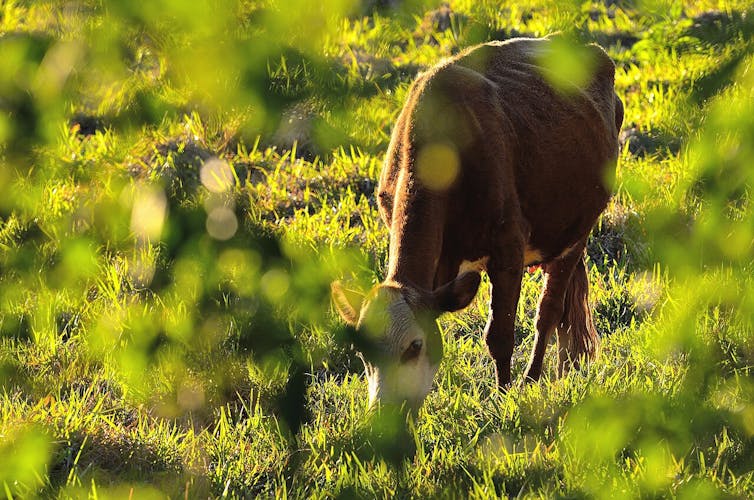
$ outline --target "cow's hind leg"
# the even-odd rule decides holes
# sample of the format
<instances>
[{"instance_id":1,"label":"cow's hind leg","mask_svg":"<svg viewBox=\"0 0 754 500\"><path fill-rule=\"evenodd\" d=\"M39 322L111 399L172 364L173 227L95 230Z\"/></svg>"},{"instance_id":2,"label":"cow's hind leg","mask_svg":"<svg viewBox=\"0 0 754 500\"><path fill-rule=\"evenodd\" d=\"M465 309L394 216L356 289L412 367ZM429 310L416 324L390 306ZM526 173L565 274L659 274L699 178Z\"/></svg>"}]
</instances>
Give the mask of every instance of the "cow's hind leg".
<instances>
[{"instance_id":1,"label":"cow's hind leg","mask_svg":"<svg viewBox=\"0 0 754 500\"><path fill-rule=\"evenodd\" d=\"M576 264L565 296L563 317L557 329L559 362L558 363L558 375L563 376L571 366L577 369L581 360L594 360L598 353L600 340L596 330L588 300L588 276L585 261L582 253Z\"/></svg>"},{"instance_id":2,"label":"cow's hind leg","mask_svg":"<svg viewBox=\"0 0 754 500\"><path fill-rule=\"evenodd\" d=\"M558 348L559 356L558 373L563 374L569 361L576 362L584 354L591 354L589 348L593 343L592 339L596 337L587 302L586 270L584 266L583 256L585 240L575 246L568 254L542 266L545 276L543 289L539 302L536 323L536 332L534 346L526 372L525 379L538 380L541 375L544 356L549 339L557 328L558 334ZM588 320L591 330L585 327L587 320L581 321L584 315L588 315Z\"/></svg>"}]
</instances>

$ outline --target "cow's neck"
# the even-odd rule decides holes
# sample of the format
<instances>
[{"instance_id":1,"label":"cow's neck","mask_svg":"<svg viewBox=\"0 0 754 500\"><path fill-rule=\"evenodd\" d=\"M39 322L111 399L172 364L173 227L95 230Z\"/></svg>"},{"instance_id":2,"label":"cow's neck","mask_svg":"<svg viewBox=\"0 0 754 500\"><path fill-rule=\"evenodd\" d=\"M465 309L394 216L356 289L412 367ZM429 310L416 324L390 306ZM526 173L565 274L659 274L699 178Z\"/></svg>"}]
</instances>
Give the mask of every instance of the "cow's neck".
<instances>
[{"instance_id":1,"label":"cow's neck","mask_svg":"<svg viewBox=\"0 0 754 500\"><path fill-rule=\"evenodd\" d=\"M445 222L445 201L442 196L438 196L424 190L417 192L411 189L406 189L397 195L390 234L389 256L387 280L414 286L426 290L433 290L435 278L442 251L442 245Z\"/></svg>"}]
</instances>

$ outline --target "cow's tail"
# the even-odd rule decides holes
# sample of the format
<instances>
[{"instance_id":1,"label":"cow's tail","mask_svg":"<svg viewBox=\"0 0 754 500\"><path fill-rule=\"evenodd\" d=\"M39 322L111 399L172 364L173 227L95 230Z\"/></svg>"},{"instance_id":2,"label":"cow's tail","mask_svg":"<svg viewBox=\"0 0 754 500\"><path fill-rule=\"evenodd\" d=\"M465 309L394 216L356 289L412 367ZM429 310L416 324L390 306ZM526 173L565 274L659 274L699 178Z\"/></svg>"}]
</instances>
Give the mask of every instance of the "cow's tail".
<instances>
[{"instance_id":1,"label":"cow's tail","mask_svg":"<svg viewBox=\"0 0 754 500\"><path fill-rule=\"evenodd\" d=\"M586 265L583 256L578 262L574 270L564 298L564 312L561 322L558 326L557 331L559 360L558 365L558 374L562 377L572 366L576 368L582 363L594 360L599 352L600 340L595 327L588 299L588 293L589 285Z\"/></svg>"}]
</instances>

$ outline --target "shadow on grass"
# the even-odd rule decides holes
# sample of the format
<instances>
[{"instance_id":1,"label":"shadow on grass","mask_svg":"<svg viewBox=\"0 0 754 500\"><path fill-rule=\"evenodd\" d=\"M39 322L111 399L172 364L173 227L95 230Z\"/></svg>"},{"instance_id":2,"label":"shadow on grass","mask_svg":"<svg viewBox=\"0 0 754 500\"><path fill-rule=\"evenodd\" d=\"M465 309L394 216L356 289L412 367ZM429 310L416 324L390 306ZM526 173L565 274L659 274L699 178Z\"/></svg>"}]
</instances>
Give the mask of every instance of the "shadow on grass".
<instances>
[{"instance_id":1,"label":"shadow on grass","mask_svg":"<svg viewBox=\"0 0 754 500\"><path fill-rule=\"evenodd\" d=\"M210 494L210 482L208 478L188 472L186 465L177 450L161 445L159 440L142 439L136 432L101 428L90 432L76 431L66 440L59 445L51 460L49 476L50 482L50 494L61 491L73 475L77 476L81 484L87 485L94 481L99 489L127 484L135 486L151 486L171 496L182 496L190 483L192 494Z\"/></svg>"}]
</instances>

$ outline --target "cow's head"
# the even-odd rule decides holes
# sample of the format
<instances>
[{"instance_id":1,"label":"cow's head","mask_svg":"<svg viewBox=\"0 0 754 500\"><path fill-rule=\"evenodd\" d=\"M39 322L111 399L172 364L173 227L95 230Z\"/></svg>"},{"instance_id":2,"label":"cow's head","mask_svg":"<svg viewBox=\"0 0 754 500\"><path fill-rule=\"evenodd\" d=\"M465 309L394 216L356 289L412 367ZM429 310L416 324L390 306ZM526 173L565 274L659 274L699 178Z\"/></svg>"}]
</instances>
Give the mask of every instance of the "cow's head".
<instances>
[{"instance_id":1,"label":"cow's head","mask_svg":"<svg viewBox=\"0 0 754 500\"><path fill-rule=\"evenodd\" d=\"M467 306L475 295L480 282L479 272L467 272L434 291L420 290L410 286L388 282L378 285L368 293L366 297L345 289L336 281L332 286L333 300L342 318L350 325L356 328L355 344L364 363L368 383L370 407L375 407L376 403L401 405L405 403L410 410L418 410L431 389L433 380L442 356L442 339L436 321L439 314L461 309Z\"/></svg>"}]
</instances>

